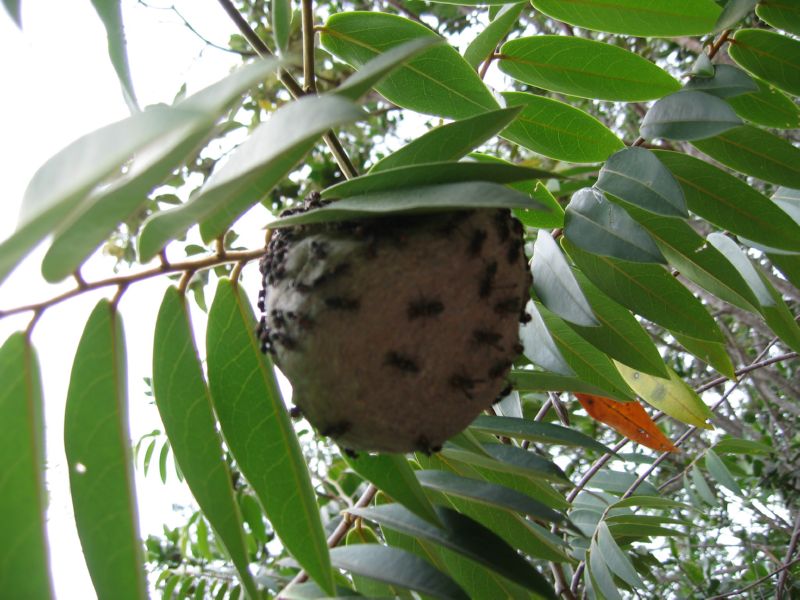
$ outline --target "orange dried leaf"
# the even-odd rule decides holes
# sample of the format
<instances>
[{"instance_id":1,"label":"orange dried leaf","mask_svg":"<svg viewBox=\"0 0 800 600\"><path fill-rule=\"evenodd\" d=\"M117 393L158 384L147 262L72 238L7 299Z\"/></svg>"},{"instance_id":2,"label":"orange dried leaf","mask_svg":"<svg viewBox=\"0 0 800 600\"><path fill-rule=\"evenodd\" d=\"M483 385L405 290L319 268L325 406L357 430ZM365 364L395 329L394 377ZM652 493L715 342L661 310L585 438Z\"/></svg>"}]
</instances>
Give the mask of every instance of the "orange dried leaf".
<instances>
[{"instance_id":1,"label":"orange dried leaf","mask_svg":"<svg viewBox=\"0 0 800 600\"><path fill-rule=\"evenodd\" d=\"M605 397L580 393L575 394L582 406L593 419L608 425L622 435L649 448L659 451L679 452L678 448L665 436L639 402L619 402Z\"/></svg>"}]
</instances>

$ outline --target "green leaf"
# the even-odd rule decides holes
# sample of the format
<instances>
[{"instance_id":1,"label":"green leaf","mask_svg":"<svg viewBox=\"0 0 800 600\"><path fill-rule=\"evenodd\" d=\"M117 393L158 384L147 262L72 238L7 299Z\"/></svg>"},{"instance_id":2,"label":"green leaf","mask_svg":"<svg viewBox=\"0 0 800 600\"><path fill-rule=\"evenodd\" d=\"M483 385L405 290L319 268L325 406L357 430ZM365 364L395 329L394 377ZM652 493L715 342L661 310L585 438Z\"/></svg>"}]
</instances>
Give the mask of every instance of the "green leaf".
<instances>
[{"instance_id":1,"label":"green leaf","mask_svg":"<svg viewBox=\"0 0 800 600\"><path fill-rule=\"evenodd\" d=\"M254 334L256 322L249 303L231 281L223 279L219 284L209 315L207 338L208 376L212 399L225 440L241 471L254 490L281 541L313 579L329 593L334 589L326 540L308 470L290 420L282 401L269 359L262 355Z\"/></svg>"},{"instance_id":2,"label":"green leaf","mask_svg":"<svg viewBox=\"0 0 800 600\"><path fill-rule=\"evenodd\" d=\"M739 116L748 121L771 128L788 129L800 127L800 108L788 97L783 93L759 79L755 79L759 92L734 97L727 100Z\"/></svg>"},{"instance_id":3,"label":"green leaf","mask_svg":"<svg viewBox=\"0 0 800 600\"><path fill-rule=\"evenodd\" d=\"M317 209L281 218L269 224L271 228L381 216L390 213L411 214L463 209L492 208L522 208L538 210L539 206L528 196L498 184L484 181L445 184L365 194L340 200Z\"/></svg>"},{"instance_id":4,"label":"green leaf","mask_svg":"<svg viewBox=\"0 0 800 600\"><path fill-rule=\"evenodd\" d=\"M278 60L257 61L242 68L223 80L182 101L171 110L179 116L172 127L165 128L161 137L135 156L127 168L125 174L117 177L107 185L96 189L82 201L77 210L59 225L51 245L42 262L42 272L47 281L57 281L71 275L108 237L121 223L142 211L148 201L148 195L154 187L163 182L181 162L203 142L213 129L220 114L246 90L262 80L275 70Z\"/></svg>"},{"instance_id":5,"label":"green leaf","mask_svg":"<svg viewBox=\"0 0 800 600\"><path fill-rule=\"evenodd\" d=\"M534 248L534 254L531 267L533 276L533 284L534 290L544 305L550 310L567 321L573 323L587 327L592 327L600 325L558 245L553 239L551 234L545 230L540 230Z\"/></svg>"},{"instance_id":6,"label":"green leaf","mask_svg":"<svg viewBox=\"0 0 800 600\"><path fill-rule=\"evenodd\" d=\"M389 584L417 591L432 597L444 600L469 600L463 590L449 577L438 570L422 559L406 551L374 544L361 544L335 548L331 552L331 559L334 566L356 574Z\"/></svg>"},{"instance_id":7,"label":"green leaf","mask_svg":"<svg viewBox=\"0 0 800 600\"><path fill-rule=\"evenodd\" d=\"M64 439L74 513L83 552L97 595L101 598L142 599L148 597L138 524L128 427L125 343L121 320L114 307L106 300L101 300L90 315L77 349L72 368L65 409Z\"/></svg>"},{"instance_id":8,"label":"green leaf","mask_svg":"<svg viewBox=\"0 0 800 600\"><path fill-rule=\"evenodd\" d=\"M598 31L645 37L667 37L703 35L712 31L721 9L711 0L650 0L645 4L638 0L582 0L566 2L562 0L532 0L533 7L554 18L581 27Z\"/></svg>"},{"instance_id":9,"label":"green leaf","mask_svg":"<svg viewBox=\"0 0 800 600\"><path fill-rule=\"evenodd\" d=\"M395 104L418 112L458 119L498 108L497 102L477 74L455 49L443 43L429 49L396 70L375 87L378 92ZM354 67L359 68L378 55L412 39L438 36L425 26L405 18L384 13L352 11L332 15L321 29L320 41L323 48Z\"/></svg>"},{"instance_id":10,"label":"green leaf","mask_svg":"<svg viewBox=\"0 0 800 600\"><path fill-rule=\"evenodd\" d=\"M372 173L403 166L452 160L458 160L499 132L515 119L521 109L516 107L495 110L449 123L432 129L400 149L378 161L369 171Z\"/></svg>"},{"instance_id":11,"label":"green leaf","mask_svg":"<svg viewBox=\"0 0 800 600\"><path fill-rule=\"evenodd\" d=\"M509 164L466 161L462 162L438 162L403 166L364 175L333 185L322 192L322 199L343 198L396 190L404 188L463 182L482 181L504 184L540 178L548 178L554 175L546 171ZM534 205L532 198L529 204Z\"/></svg>"},{"instance_id":12,"label":"green leaf","mask_svg":"<svg viewBox=\"0 0 800 600\"><path fill-rule=\"evenodd\" d=\"M362 596L375 597L384 597L388 598L398 596L397 591L392 587L384 583L380 582L355 574L351 574L353 584L356 589ZM360 544L380 544L377 534L367 527L363 527L359 525L347 532L344 545L349 546Z\"/></svg>"},{"instance_id":13,"label":"green leaf","mask_svg":"<svg viewBox=\"0 0 800 600\"><path fill-rule=\"evenodd\" d=\"M800 35L800 6L792 3L762 2L757 5L756 10L756 14L759 18L777 29L781 29L788 32Z\"/></svg>"},{"instance_id":14,"label":"green leaf","mask_svg":"<svg viewBox=\"0 0 800 600\"><path fill-rule=\"evenodd\" d=\"M749 259L734 241L726 235L719 233L712 233L708 235L708 242L720 251L734 266L750 288L759 306L774 306L775 303L766 286L761 280L755 267Z\"/></svg>"},{"instance_id":15,"label":"green leaf","mask_svg":"<svg viewBox=\"0 0 800 600\"><path fill-rule=\"evenodd\" d=\"M394 454L382 454L372 455L365 453L360 453L355 457L345 455L344 459L350 467L385 493L420 517L435 525L439 525L439 519L423 490L405 456Z\"/></svg>"},{"instance_id":16,"label":"green leaf","mask_svg":"<svg viewBox=\"0 0 800 600\"><path fill-rule=\"evenodd\" d=\"M718 18L714 30L719 31L730 28L746 17L755 7L759 0L727 0L722 12Z\"/></svg>"},{"instance_id":17,"label":"green leaf","mask_svg":"<svg viewBox=\"0 0 800 600\"><path fill-rule=\"evenodd\" d=\"M635 495L628 498L620 500L611 505L612 508L623 508L634 507L668 509L675 509L690 510L692 507L683 503L657 496Z\"/></svg>"},{"instance_id":18,"label":"green leaf","mask_svg":"<svg viewBox=\"0 0 800 600\"><path fill-rule=\"evenodd\" d=\"M702 91L720 98L730 98L759 91L759 86L746 72L731 65L722 64L714 66L714 74L710 77L692 77L683 88L690 90Z\"/></svg>"},{"instance_id":19,"label":"green leaf","mask_svg":"<svg viewBox=\"0 0 800 600\"><path fill-rule=\"evenodd\" d=\"M794 256L775 254L768 254L767 256L774 266L796 287L800 289L800 256Z\"/></svg>"},{"instance_id":20,"label":"green leaf","mask_svg":"<svg viewBox=\"0 0 800 600\"><path fill-rule=\"evenodd\" d=\"M615 583L603 556L600 551L596 540L592 539L587 560L587 573L591 579L593 585L601 595L604 600L622 600Z\"/></svg>"},{"instance_id":21,"label":"green leaf","mask_svg":"<svg viewBox=\"0 0 800 600\"><path fill-rule=\"evenodd\" d=\"M646 139L661 138L675 140L695 140L710 137L740 125L742 122L728 103L718 97L705 92L689 90L672 94L657 101L648 111L641 123L640 135Z\"/></svg>"},{"instance_id":22,"label":"green leaf","mask_svg":"<svg viewBox=\"0 0 800 600\"><path fill-rule=\"evenodd\" d=\"M480 480L460 476L449 472L437 470L422 470L415 473L423 486L440 492L469 500L513 513L519 513L551 522L558 522L564 519L563 515L549 508L540 502L526 495L508 487Z\"/></svg>"},{"instance_id":23,"label":"green leaf","mask_svg":"<svg viewBox=\"0 0 800 600\"><path fill-rule=\"evenodd\" d=\"M800 187L800 150L786 140L771 133L749 125L744 125L709 139L693 142L695 147L725 165L746 174L781 185L792 187Z\"/></svg>"},{"instance_id":24,"label":"green leaf","mask_svg":"<svg viewBox=\"0 0 800 600\"><path fill-rule=\"evenodd\" d=\"M745 310L754 312L757 301L746 282L725 256L703 238L684 220L663 217L630 207L628 212L648 230L669 262L673 266L684 276L720 298Z\"/></svg>"},{"instance_id":25,"label":"green leaf","mask_svg":"<svg viewBox=\"0 0 800 600\"><path fill-rule=\"evenodd\" d=\"M725 344L701 340L676 332L670 332L676 340L690 353L715 369L721 374L733 380L736 380L735 368L726 349Z\"/></svg>"},{"instance_id":26,"label":"green leaf","mask_svg":"<svg viewBox=\"0 0 800 600\"><path fill-rule=\"evenodd\" d=\"M585 98L618 101L644 101L658 98L680 89L680 84L671 76L651 62L623 48L606 43L577 37L553 35L539 35L534 37L526 37L505 42L500 51L499 69L516 80L547 90Z\"/></svg>"},{"instance_id":27,"label":"green leaf","mask_svg":"<svg viewBox=\"0 0 800 600\"><path fill-rule=\"evenodd\" d=\"M722 460L712 449L707 449L705 455L705 464L706 468L713 478L721 485L727 488L738 496L743 497L744 495L741 489Z\"/></svg>"},{"instance_id":28,"label":"green leaf","mask_svg":"<svg viewBox=\"0 0 800 600\"><path fill-rule=\"evenodd\" d=\"M454 551L504 576L514 582L544 596L555 598L553 591L546 579L501 538L490 530L467 517L447 508L440 508L436 511L445 528L438 528L420 519L396 503L364 509L349 509L348 513L374 521L383 527L387 527L416 538L427 540Z\"/></svg>"},{"instance_id":29,"label":"green leaf","mask_svg":"<svg viewBox=\"0 0 800 600\"><path fill-rule=\"evenodd\" d=\"M285 53L288 49L291 30L292 10L291 0L270 0L270 4L271 22L275 44L281 54Z\"/></svg>"},{"instance_id":30,"label":"green leaf","mask_svg":"<svg viewBox=\"0 0 800 600\"><path fill-rule=\"evenodd\" d=\"M643 148L629 147L616 153L610 157L600 171L596 185L599 189L620 199L629 204L636 206L653 213L674 217L688 217L684 195L679 183L653 153Z\"/></svg>"},{"instance_id":31,"label":"green leaf","mask_svg":"<svg viewBox=\"0 0 800 600\"><path fill-rule=\"evenodd\" d=\"M578 249L566 239L562 242L565 249L585 275L602 291L616 301L634 312L663 326L697 338L720 342L725 341L716 323L699 301L665 269L661 265L627 262L608 257L596 256Z\"/></svg>"},{"instance_id":32,"label":"green leaf","mask_svg":"<svg viewBox=\"0 0 800 600\"><path fill-rule=\"evenodd\" d=\"M690 211L722 228L764 245L794 251L800 250L800 226L786 218L786 214L771 201L741 180L702 160L682 153L658 150L656 155L676 177L682 186Z\"/></svg>"},{"instance_id":33,"label":"green leaf","mask_svg":"<svg viewBox=\"0 0 800 600\"><path fill-rule=\"evenodd\" d=\"M0 244L0 281L43 239L58 225L63 222L93 188L111 175L137 152L158 139L164 131L181 126L189 121L193 115L184 111L178 111L162 107L153 107L148 110L102 128L80 138L49 159L33 176L23 198L18 226L12 236Z\"/></svg>"},{"instance_id":34,"label":"green leaf","mask_svg":"<svg viewBox=\"0 0 800 600\"><path fill-rule=\"evenodd\" d=\"M2 428L0 439L0 461L4 465L0 485L0 538L4 541L0 549L0 579L3 583L3 593L10 598L23 598L48 600L54 596L50 577L45 522L46 494L44 475L45 464L43 411L40 369L35 352L24 333L14 333L0 348L0 380L3 384L0 394L0 421Z\"/></svg>"},{"instance_id":35,"label":"green leaf","mask_svg":"<svg viewBox=\"0 0 800 600\"><path fill-rule=\"evenodd\" d=\"M573 392L578 392L597 395L605 395L621 402L629 401L626 396L615 396L604 390L583 381L574 376L567 376L549 372L516 370L509 373L509 378L518 392L542 392L555 391L562 392L566 391Z\"/></svg>"},{"instance_id":36,"label":"green leaf","mask_svg":"<svg viewBox=\"0 0 800 600\"><path fill-rule=\"evenodd\" d=\"M534 308L527 313L531 315L531 320L520 328L520 340L523 345L523 353L532 363L546 370L570 378L576 374L565 359L544 322L537 307L533 305L528 305Z\"/></svg>"},{"instance_id":37,"label":"green leaf","mask_svg":"<svg viewBox=\"0 0 800 600\"><path fill-rule=\"evenodd\" d=\"M562 355L570 366L580 379L605 391L603 395L628 400L634 400L634 394L622 378L612 362L605 354L588 343L560 319L545 308L537 304L539 312Z\"/></svg>"},{"instance_id":38,"label":"green leaf","mask_svg":"<svg viewBox=\"0 0 800 600\"><path fill-rule=\"evenodd\" d=\"M349 77L345 82L335 89L334 92L356 102L371 89L401 65L430 47L442 43L444 39L436 37L421 37L397 46L369 61L354 74Z\"/></svg>"},{"instance_id":39,"label":"green leaf","mask_svg":"<svg viewBox=\"0 0 800 600\"><path fill-rule=\"evenodd\" d=\"M624 147L620 139L595 118L580 110L557 100L520 92L503 92L503 96L510 106L524 106L521 114L507 127L502 136L540 154L559 160L580 163L600 162L616 151Z\"/></svg>"},{"instance_id":40,"label":"green leaf","mask_svg":"<svg viewBox=\"0 0 800 600\"><path fill-rule=\"evenodd\" d=\"M3 0L3 5L6 10L8 14L16 24L18 28L22 29L21 14L21 0Z\"/></svg>"},{"instance_id":41,"label":"green leaf","mask_svg":"<svg viewBox=\"0 0 800 600\"><path fill-rule=\"evenodd\" d=\"M632 587L636 589L641 589L645 587L644 583L639 576L633 565L617 544L607 526L605 522L600 521L597 527L596 534L597 546L605 562L611 571Z\"/></svg>"},{"instance_id":42,"label":"green leaf","mask_svg":"<svg viewBox=\"0 0 800 600\"><path fill-rule=\"evenodd\" d=\"M574 269L574 273L600 324L596 327L583 327L568 323L578 334L598 349L629 366L655 376L667 376L666 367L652 339L628 310L616 303L602 292L580 271Z\"/></svg>"},{"instance_id":43,"label":"green leaf","mask_svg":"<svg viewBox=\"0 0 800 600\"><path fill-rule=\"evenodd\" d=\"M638 263L666 263L656 244L647 232L620 206L609 201L602 192L593 188L584 188L573 195L565 211L564 236L573 244L585 251L600 255Z\"/></svg>"},{"instance_id":44,"label":"green leaf","mask_svg":"<svg viewBox=\"0 0 800 600\"><path fill-rule=\"evenodd\" d=\"M443 449L440 455L443 461L454 461L487 471L512 475L522 477L541 482L548 480L564 483L565 479L563 472L550 462L539 457L534 456L523 449L511 448L511 452L503 454L503 448L497 444L485 444L476 452L448 446Z\"/></svg>"},{"instance_id":45,"label":"green leaf","mask_svg":"<svg viewBox=\"0 0 800 600\"><path fill-rule=\"evenodd\" d=\"M472 424L470 428L496 435L546 444L553 444L574 447L581 447L605 453L610 451L607 447L581 432L562 426L519 418L479 415Z\"/></svg>"},{"instance_id":46,"label":"green leaf","mask_svg":"<svg viewBox=\"0 0 800 600\"><path fill-rule=\"evenodd\" d=\"M693 464L690 471L691 479L698 494L703 501L712 506L718 506L719 504L714 494L696 464Z\"/></svg>"},{"instance_id":47,"label":"green leaf","mask_svg":"<svg viewBox=\"0 0 800 600\"><path fill-rule=\"evenodd\" d=\"M800 62L796 58L800 53L800 41L782 35L775 32L761 29L739 29L730 40L728 52L732 59L750 73L793 95L800 95Z\"/></svg>"},{"instance_id":48,"label":"green leaf","mask_svg":"<svg viewBox=\"0 0 800 600\"><path fill-rule=\"evenodd\" d=\"M534 188L530 193L533 199L549 207L551 211L549 215L518 209L514 211L515 216L525 225L531 227L552 228L563 227L564 217L564 210L553 195L542 182L537 181Z\"/></svg>"},{"instance_id":49,"label":"green leaf","mask_svg":"<svg viewBox=\"0 0 800 600\"><path fill-rule=\"evenodd\" d=\"M714 429L707 422L714 415L694 390L687 384L669 367L670 379L656 378L634 370L620 363L616 363L617 368L625 380L642 399L653 407L678 420L701 428Z\"/></svg>"},{"instance_id":50,"label":"green leaf","mask_svg":"<svg viewBox=\"0 0 800 600\"><path fill-rule=\"evenodd\" d=\"M107 36L109 57L122 87L123 96L132 114L140 110L138 104L133 86L131 75L128 63L125 34L123 25L121 5L120 0L92 0L93 5L104 26Z\"/></svg>"},{"instance_id":51,"label":"green leaf","mask_svg":"<svg viewBox=\"0 0 800 600\"><path fill-rule=\"evenodd\" d=\"M715 70L715 66L711 61L707 54L702 51L697 57L693 63L689 74L694 77L703 78L708 78L713 77Z\"/></svg>"},{"instance_id":52,"label":"green leaf","mask_svg":"<svg viewBox=\"0 0 800 600\"><path fill-rule=\"evenodd\" d=\"M217 431L210 395L204 380L202 369L193 340L189 312L183 296L173 286L166 291L156 322L153 353L153 393L164 427L177 461L188 485L203 514L223 542L249 595L254 598L258 597L258 590L248 568L249 560L243 537L242 518L234 496L230 473L223 455L222 441Z\"/></svg>"},{"instance_id":53,"label":"green leaf","mask_svg":"<svg viewBox=\"0 0 800 600\"><path fill-rule=\"evenodd\" d=\"M718 453L728 453L743 454L747 455L752 454L772 454L775 450L770 446L762 443L749 440L726 437L714 444L713 448Z\"/></svg>"},{"instance_id":54,"label":"green leaf","mask_svg":"<svg viewBox=\"0 0 800 600\"><path fill-rule=\"evenodd\" d=\"M593 488L597 488L617 494L624 494L637 479L637 474L607 469L600 469L590 481L588 485ZM658 496L658 491L653 485L645 481L634 491L634 495Z\"/></svg>"},{"instance_id":55,"label":"green leaf","mask_svg":"<svg viewBox=\"0 0 800 600\"><path fill-rule=\"evenodd\" d=\"M517 22L525 6L524 1L517 4L509 4L501 8L497 15L470 43L464 53L464 59L473 69L477 69L484 60L494 52L500 42Z\"/></svg>"}]
</instances>

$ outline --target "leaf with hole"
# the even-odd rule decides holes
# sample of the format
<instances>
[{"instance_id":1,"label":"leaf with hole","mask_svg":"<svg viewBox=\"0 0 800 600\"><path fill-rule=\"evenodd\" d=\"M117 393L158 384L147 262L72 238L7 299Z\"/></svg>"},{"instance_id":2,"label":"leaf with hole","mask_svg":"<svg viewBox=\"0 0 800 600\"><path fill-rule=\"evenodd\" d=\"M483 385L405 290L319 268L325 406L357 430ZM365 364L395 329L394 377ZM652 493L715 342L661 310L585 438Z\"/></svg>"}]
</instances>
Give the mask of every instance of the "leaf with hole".
<instances>
[{"instance_id":1,"label":"leaf with hole","mask_svg":"<svg viewBox=\"0 0 800 600\"><path fill-rule=\"evenodd\" d=\"M620 139L594 117L570 105L553 99L522 92L503 92L502 95L510 106L523 106L522 112L504 131L502 137L543 155L558 160L580 163L589 163L603 161L614 152L624 147Z\"/></svg>"},{"instance_id":2,"label":"leaf with hole","mask_svg":"<svg viewBox=\"0 0 800 600\"><path fill-rule=\"evenodd\" d=\"M474 70L455 49L446 44L440 44L426 50L397 69L376 86L376 90L394 104L419 112L457 119L471 116L498 108L497 102ZM375 57L411 40L419 38L439 38L436 34L423 25L402 17L385 13L354 11L332 15L321 29L320 40L322 47L338 58L358 69Z\"/></svg>"},{"instance_id":3,"label":"leaf with hole","mask_svg":"<svg viewBox=\"0 0 800 600\"><path fill-rule=\"evenodd\" d=\"M735 62L752 74L793 95L800 95L800 62L796 58L800 53L800 41L769 30L759 29L740 29L731 37L728 53Z\"/></svg>"},{"instance_id":4,"label":"leaf with hole","mask_svg":"<svg viewBox=\"0 0 800 600\"><path fill-rule=\"evenodd\" d=\"M181 235L194 224L201 223L201 234L206 242L220 236L232 222L269 192L313 147L321 135L333 127L349 123L364 117L364 112L352 102L336 95L305 97L281 107L229 156L227 162L217 168L197 194L181 206L154 214L144 222L139 238L140 261L147 261L158 253L165 244Z\"/></svg>"},{"instance_id":5,"label":"leaf with hole","mask_svg":"<svg viewBox=\"0 0 800 600\"><path fill-rule=\"evenodd\" d=\"M565 2L561 0L532 0L533 7L555 19L577 26L598 31L644 37L666 37L702 35L712 31L721 9L711 0L650 0L646 3L636 0L584 0Z\"/></svg>"},{"instance_id":6,"label":"leaf with hole","mask_svg":"<svg viewBox=\"0 0 800 600\"><path fill-rule=\"evenodd\" d=\"M121 320L114 306L108 300L101 300L93 310L87 322L77 349L71 372L64 416L64 440L74 514L84 557L98 597L140 600L148 596L138 525L128 426L125 343Z\"/></svg>"},{"instance_id":7,"label":"leaf with hole","mask_svg":"<svg viewBox=\"0 0 800 600\"><path fill-rule=\"evenodd\" d=\"M650 108L641 123L640 134L644 139L695 140L710 137L743 124L730 105L720 98L702 91L689 90L675 93L660 99Z\"/></svg>"},{"instance_id":8,"label":"leaf with hole","mask_svg":"<svg viewBox=\"0 0 800 600\"><path fill-rule=\"evenodd\" d=\"M654 153L642 148L632 147L620 151L609 157L600 171L596 185L597 188L622 200L626 203L639 207L650 212L670 217L688 217L684 195L680 186L671 173L658 159Z\"/></svg>"},{"instance_id":9,"label":"leaf with hole","mask_svg":"<svg viewBox=\"0 0 800 600\"><path fill-rule=\"evenodd\" d=\"M3 384L0 394L0 421L3 425L3 434L0 438L0 460L5 465L0 483L0 514L5 515L0 528L4 542L0 548L0 579L3 583L3 593L14 598L48 599L53 597L52 583L49 573L48 545L46 536L45 517L47 495L44 478L45 455L42 388L39 365L35 351L24 333L14 333L0 346L0 380Z\"/></svg>"},{"instance_id":10,"label":"leaf with hole","mask_svg":"<svg viewBox=\"0 0 800 600\"><path fill-rule=\"evenodd\" d=\"M519 81L547 90L585 98L618 101L642 101L655 99L678 90L680 85L674 78L654 64L638 55L615 45L578 37L551 35L540 35L533 37L524 37L506 42L501 48L498 66L501 71Z\"/></svg>"},{"instance_id":11,"label":"leaf with hole","mask_svg":"<svg viewBox=\"0 0 800 600\"><path fill-rule=\"evenodd\" d=\"M214 407L226 442L242 473L255 492L281 541L313 579L330 593L334 589L327 544L307 466L278 388L271 363L260 351L260 345L254 335L256 321L248 301L230 280L223 279L219 283L209 314L206 344L209 386Z\"/></svg>"},{"instance_id":12,"label":"leaf with hole","mask_svg":"<svg viewBox=\"0 0 800 600\"><path fill-rule=\"evenodd\" d=\"M565 211L565 221L564 232L565 238L582 250L595 254L638 263L666 263L659 249L649 234L620 206L608 200L602 192L593 188L584 188L573 195Z\"/></svg>"}]
</instances>

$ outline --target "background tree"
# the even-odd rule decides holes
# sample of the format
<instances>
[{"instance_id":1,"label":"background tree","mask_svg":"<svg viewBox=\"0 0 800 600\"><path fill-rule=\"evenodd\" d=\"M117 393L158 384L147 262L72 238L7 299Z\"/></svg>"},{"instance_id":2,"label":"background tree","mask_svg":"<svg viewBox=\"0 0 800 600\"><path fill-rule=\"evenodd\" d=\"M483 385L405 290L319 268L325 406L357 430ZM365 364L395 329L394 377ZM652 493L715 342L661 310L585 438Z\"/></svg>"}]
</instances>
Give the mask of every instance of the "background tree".
<instances>
[{"instance_id":1,"label":"background tree","mask_svg":"<svg viewBox=\"0 0 800 600\"><path fill-rule=\"evenodd\" d=\"M3 308L2 316L27 312L32 322L1 348L0 456L8 467L0 481L0 581L10 597L50 597L45 535L40 375L30 335L43 311L95 288L112 290L91 315L76 353L67 397L65 439L76 521L92 580L100 598L142 598L152 586L166 597L323 597L338 596L470 598L586 597L791 597L798 592L800 411L797 369L800 262L800 152L795 146L800 112L800 12L792 6L752 2L587 0L579 6L551 0L477 6L415 2L220 2L241 33L229 45L246 60L263 57L200 93L140 112L126 62L119 4L94 2L108 31L110 55L133 115L79 139L45 164L28 186L17 231L0 245L0 277L5 277L34 246L49 239L41 274L48 282L74 278L75 289L33 305ZM241 277L264 249L238 247L237 233L265 225L238 218L259 202L275 213L348 178L354 182L343 197L369 189L401 203L420 184L447 198L454 181L471 179L475 161L535 168L510 186L532 206L514 212L525 225L534 284L522 337L526 354L509 375L516 390L436 454L342 456L337 447L288 417L270 365L253 344L255 283ZM118 301L130 286L150 277L174 277L157 314L152 387L165 430L138 441L134 449L146 470L158 452L162 476L171 454L197 502L185 525L139 542L127 428L125 343ZM84 281L79 268L98 247L118 258L119 273L102 280ZM254 418L241 422L225 418L224 400L235 396ZM207 340L195 339L193 319L207 321ZM230 149L220 165L211 141ZM19 2L3 2L11 16L19 20ZM462 197L463 208L480 205L481 198ZM487 168L490 184L507 183Z\"/></svg>"}]
</instances>

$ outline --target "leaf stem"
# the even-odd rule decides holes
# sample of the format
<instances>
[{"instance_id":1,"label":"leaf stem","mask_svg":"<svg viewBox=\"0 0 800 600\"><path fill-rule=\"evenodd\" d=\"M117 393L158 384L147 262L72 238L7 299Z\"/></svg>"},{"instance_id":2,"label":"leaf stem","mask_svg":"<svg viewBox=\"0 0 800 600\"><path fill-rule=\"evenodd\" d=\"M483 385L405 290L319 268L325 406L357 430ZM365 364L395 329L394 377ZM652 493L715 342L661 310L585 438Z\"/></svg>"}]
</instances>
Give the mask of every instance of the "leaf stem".
<instances>
[{"instance_id":1,"label":"leaf stem","mask_svg":"<svg viewBox=\"0 0 800 600\"><path fill-rule=\"evenodd\" d=\"M303 74L304 88L305 92L311 94L316 93L314 55L315 47L314 41L315 35L313 22L314 17L312 0L302 0L302 22L303 44Z\"/></svg>"}]
</instances>

